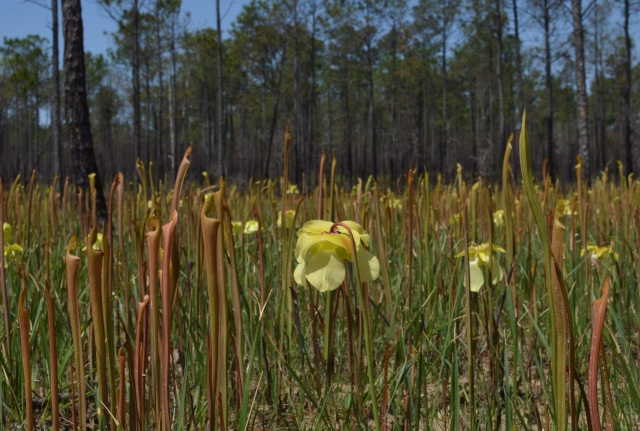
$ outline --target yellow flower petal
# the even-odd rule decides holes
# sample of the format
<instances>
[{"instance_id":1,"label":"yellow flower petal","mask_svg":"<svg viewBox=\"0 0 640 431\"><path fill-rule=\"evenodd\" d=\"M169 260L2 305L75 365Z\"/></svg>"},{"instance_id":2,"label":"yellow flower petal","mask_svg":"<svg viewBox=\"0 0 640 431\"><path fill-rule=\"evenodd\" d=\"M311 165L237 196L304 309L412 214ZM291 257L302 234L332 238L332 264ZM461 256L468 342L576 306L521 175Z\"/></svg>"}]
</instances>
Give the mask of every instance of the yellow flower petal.
<instances>
[{"instance_id":1,"label":"yellow flower petal","mask_svg":"<svg viewBox=\"0 0 640 431\"><path fill-rule=\"evenodd\" d=\"M350 238L347 234L337 233L325 233L321 234L317 241L329 243L333 245L336 249L336 253L339 253L341 258L350 261L354 261L354 255Z\"/></svg>"},{"instance_id":2,"label":"yellow flower petal","mask_svg":"<svg viewBox=\"0 0 640 431\"><path fill-rule=\"evenodd\" d=\"M363 234L365 233L363 227L359 224L355 222L347 220L348 221L343 221L342 223L348 226L354 233ZM345 228L339 227L339 230L340 228L346 232Z\"/></svg>"},{"instance_id":3,"label":"yellow flower petal","mask_svg":"<svg viewBox=\"0 0 640 431\"><path fill-rule=\"evenodd\" d=\"M322 247L318 247L307 262L305 273L306 273L306 278L312 286L322 292L333 290L339 287L345 279L346 271L343 262L337 258L333 250Z\"/></svg>"},{"instance_id":4,"label":"yellow flower petal","mask_svg":"<svg viewBox=\"0 0 640 431\"><path fill-rule=\"evenodd\" d=\"M492 266L491 273L492 281L492 285L496 284L504 278L504 272L501 265L499 264L498 259L494 257L492 260Z\"/></svg>"},{"instance_id":5,"label":"yellow flower petal","mask_svg":"<svg viewBox=\"0 0 640 431\"><path fill-rule=\"evenodd\" d=\"M4 246L3 253L5 258L4 264L5 270L8 266L9 260L15 260L19 258L23 253L23 248L18 244L8 244Z\"/></svg>"},{"instance_id":6,"label":"yellow flower petal","mask_svg":"<svg viewBox=\"0 0 640 431\"><path fill-rule=\"evenodd\" d=\"M305 277L306 264L304 260L304 259L300 261L299 261L294 271L294 279L299 286L304 286L305 284L304 279L305 281L304 275Z\"/></svg>"},{"instance_id":7,"label":"yellow flower petal","mask_svg":"<svg viewBox=\"0 0 640 431\"><path fill-rule=\"evenodd\" d=\"M312 220L307 222L299 229L295 252L295 256L298 263L294 272L294 280L300 285L305 285L307 281L318 290L325 291L336 289L345 279L346 273L344 262L349 261L357 264L361 276L361 280L365 282L373 281L379 276L380 266L378 259L360 244L369 244L369 235L365 233L362 226L352 221L344 221L344 226L338 225L332 229L334 223L321 220ZM353 243L348 232L348 228L353 236Z\"/></svg>"},{"instance_id":8,"label":"yellow flower petal","mask_svg":"<svg viewBox=\"0 0 640 431\"><path fill-rule=\"evenodd\" d=\"M15 244L10 244L5 246L5 252L18 253L23 253L23 248L18 244L13 243Z\"/></svg>"},{"instance_id":9,"label":"yellow flower petal","mask_svg":"<svg viewBox=\"0 0 640 431\"><path fill-rule=\"evenodd\" d=\"M319 220L312 220L305 223L299 231L297 235L306 234L316 235L324 232L328 232L333 224L333 223L329 221Z\"/></svg>"},{"instance_id":10,"label":"yellow flower petal","mask_svg":"<svg viewBox=\"0 0 640 431\"><path fill-rule=\"evenodd\" d=\"M241 221L231 221L232 231L235 234L241 234L239 233L243 231L243 225Z\"/></svg>"},{"instance_id":11,"label":"yellow flower petal","mask_svg":"<svg viewBox=\"0 0 640 431\"><path fill-rule=\"evenodd\" d=\"M248 220L245 224L244 230L244 234L252 234L257 232L258 230L258 221L254 220Z\"/></svg>"},{"instance_id":12,"label":"yellow flower petal","mask_svg":"<svg viewBox=\"0 0 640 431\"><path fill-rule=\"evenodd\" d=\"M379 260L372 253L364 249L362 249L357 252L357 257L358 267L360 272L361 282L370 282L375 280L379 277L380 265Z\"/></svg>"},{"instance_id":13,"label":"yellow flower petal","mask_svg":"<svg viewBox=\"0 0 640 431\"><path fill-rule=\"evenodd\" d=\"M3 230L4 240L5 244L8 243L12 242L12 228L10 224L4 221L3 226Z\"/></svg>"},{"instance_id":14,"label":"yellow flower petal","mask_svg":"<svg viewBox=\"0 0 640 431\"><path fill-rule=\"evenodd\" d=\"M285 215L285 219L286 227L290 229L293 225L295 217L295 211L288 209L290 210L286 210ZM282 227L282 211L279 211L278 214L277 225L278 227Z\"/></svg>"},{"instance_id":15,"label":"yellow flower petal","mask_svg":"<svg viewBox=\"0 0 640 431\"><path fill-rule=\"evenodd\" d=\"M478 292L484 283L484 275L482 270L479 265L479 263L477 259L473 260L470 260L469 264L470 274L470 290L473 292Z\"/></svg>"},{"instance_id":16,"label":"yellow flower petal","mask_svg":"<svg viewBox=\"0 0 640 431\"><path fill-rule=\"evenodd\" d=\"M493 213L493 222L495 227L502 227L505 225L504 214L504 210L497 210L497 211Z\"/></svg>"}]
</instances>

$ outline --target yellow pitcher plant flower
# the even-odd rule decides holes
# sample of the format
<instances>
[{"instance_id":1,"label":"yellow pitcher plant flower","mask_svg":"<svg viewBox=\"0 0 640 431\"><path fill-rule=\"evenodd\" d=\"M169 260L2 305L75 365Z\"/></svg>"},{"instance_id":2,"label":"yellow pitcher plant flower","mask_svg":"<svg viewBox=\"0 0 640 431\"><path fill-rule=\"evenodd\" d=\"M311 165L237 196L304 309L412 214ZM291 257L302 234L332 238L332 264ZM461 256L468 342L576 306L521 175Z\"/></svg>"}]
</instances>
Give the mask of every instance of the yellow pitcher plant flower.
<instances>
[{"instance_id":1,"label":"yellow pitcher plant flower","mask_svg":"<svg viewBox=\"0 0 640 431\"><path fill-rule=\"evenodd\" d=\"M570 216L572 213L571 205L571 201L569 200L564 199L560 198L557 203L556 206L556 214L559 216ZM577 211L574 211L573 214L577 216Z\"/></svg>"},{"instance_id":2,"label":"yellow pitcher plant flower","mask_svg":"<svg viewBox=\"0 0 640 431\"><path fill-rule=\"evenodd\" d=\"M289 184L287 188L287 194L299 194L299 190L297 185L295 184Z\"/></svg>"},{"instance_id":3,"label":"yellow pitcher plant flower","mask_svg":"<svg viewBox=\"0 0 640 431\"><path fill-rule=\"evenodd\" d=\"M450 225L454 225L460 222L462 218L462 214L460 213L459 213L452 215L449 219L449 223Z\"/></svg>"},{"instance_id":4,"label":"yellow pitcher plant flower","mask_svg":"<svg viewBox=\"0 0 640 431\"><path fill-rule=\"evenodd\" d=\"M484 270L489 263L490 257L492 262L491 271L492 278L491 283L492 285L503 279L504 272L498 261L496 253L504 253L505 249L493 244L490 251L488 242L478 245L470 245L468 249L469 257L470 279L470 290L473 292L478 292L485 282L484 275ZM456 254L456 258L464 257L465 252Z\"/></svg>"},{"instance_id":5,"label":"yellow pitcher plant flower","mask_svg":"<svg viewBox=\"0 0 640 431\"><path fill-rule=\"evenodd\" d=\"M103 234L99 232L96 235L96 240L92 247L95 250L103 250ZM82 249L82 251L86 251L86 247L85 245Z\"/></svg>"},{"instance_id":6,"label":"yellow pitcher plant flower","mask_svg":"<svg viewBox=\"0 0 640 431\"><path fill-rule=\"evenodd\" d=\"M13 237L12 232L12 228L10 224L5 222L3 225L3 230L4 246L3 250L4 258L4 267L8 269L8 264L9 260L15 261L22 255L24 251L22 247L18 244L12 243Z\"/></svg>"},{"instance_id":7,"label":"yellow pitcher plant flower","mask_svg":"<svg viewBox=\"0 0 640 431\"><path fill-rule=\"evenodd\" d=\"M288 208L285 212L285 223L287 228L291 228L293 225L295 217L295 211ZM278 227L282 227L282 211L279 211L278 214L277 225Z\"/></svg>"},{"instance_id":8,"label":"yellow pitcher plant flower","mask_svg":"<svg viewBox=\"0 0 640 431\"><path fill-rule=\"evenodd\" d=\"M369 282L379 278L380 264L377 258L365 248L369 246L369 236L359 224L352 221L341 222L351 229L355 246L355 251L346 227L328 221L320 220L313 220L305 223L298 233L295 254L298 263L294 273L294 279L298 285L305 286L307 282L317 289L322 292L334 290L342 284L346 276L345 261L357 264L362 282Z\"/></svg>"},{"instance_id":9,"label":"yellow pitcher plant flower","mask_svg":"<svg viewBox=\"0 0 640 431\"><path fill-rule=\"evenodd\" d=\"M233 234L237 234L236 235L240 234L243 230L243 223L240 221L231 221L232 230Z\"/></svg>"},{"instance_id":10,"label":"yellow pitcher plant flower","mask_svg":"<svg viewBox=\"0 0 640 431\"><path fill-rule=\"evenodd\" d=\"M494 227L498 228L500 227L504 227L505 223L504 212L504 210L500 209L493 213L493 221Z\"/></svg>"},{"instance_id":11,"label":"yellow pitcher plant flower","mask_svg":"<svg viewBox=\"0 0 640 431\"><path fill-rule=\"evenodd\" d=\"M589 256L592 267L596 268L600 266L600 262L609 257L616 261L619 259L619 255L613 249L613 242L599 246L592 242L589 242L586 250ZM585 256L585 251L584 248L581 252L581 256Z\"/></svg>"},{"instance_id":12,"label":"yellow pitcher plant flower","mask_svg":"<svg viewBox=\"0 0 640 431\"><path fill-rule=\"evenodd\" d=\"M245 222L244 230L244 234L252 234L257 232L258 230L258 221L254 220L249 220Z\"/></svg>"},{"instance_id":13,"label":"yellow pitcher plant flower","mask_svg":"<svg viewBox=\"0 0 640 431\"><path fill-rule=\"evenodd\" d=\"M392 198L394 199L390 199L389 203L390 207L394 209L401 210L403 206L402 204L402 200L398 198Z\"/></svg>"}]
</instances>

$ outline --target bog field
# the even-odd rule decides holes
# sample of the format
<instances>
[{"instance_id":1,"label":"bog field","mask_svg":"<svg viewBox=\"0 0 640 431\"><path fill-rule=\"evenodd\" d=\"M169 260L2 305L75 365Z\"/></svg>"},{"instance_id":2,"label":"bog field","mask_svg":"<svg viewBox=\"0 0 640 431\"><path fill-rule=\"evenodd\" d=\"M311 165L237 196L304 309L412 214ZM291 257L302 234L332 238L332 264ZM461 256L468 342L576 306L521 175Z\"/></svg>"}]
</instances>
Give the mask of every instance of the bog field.
<instances>
[{"instance_id":1,"label":"bog field","mask_svg":"<svg viewBox=\"0 0 640 431\"><path fill-rule=\"evenodd\" d=\"M503 181L467 180L461 165L454 181L444 183L438 175L412 169L394 182L365 178L348 182L335 176L336 161L328 154L317 162L312 187L288 182L286 148L283 174L278 178L236 185L189 170L189 151L185 155L176 178L161 184L153 180L148 166L138 163L138 179L116 176L105 191L106 212L100 211L95 186L83 191L66 182L59 194L57 184L42 184L36 176L0 181L2 319L0 323L0 429L147 430L561 430L640 429L640 183L614 165L588 184L577 159L573 184L562 184L529 169L528 143L523 132L518 154L504 154ZM517 158L523 170L510 170Z\"/></svg>"}]
</instances>

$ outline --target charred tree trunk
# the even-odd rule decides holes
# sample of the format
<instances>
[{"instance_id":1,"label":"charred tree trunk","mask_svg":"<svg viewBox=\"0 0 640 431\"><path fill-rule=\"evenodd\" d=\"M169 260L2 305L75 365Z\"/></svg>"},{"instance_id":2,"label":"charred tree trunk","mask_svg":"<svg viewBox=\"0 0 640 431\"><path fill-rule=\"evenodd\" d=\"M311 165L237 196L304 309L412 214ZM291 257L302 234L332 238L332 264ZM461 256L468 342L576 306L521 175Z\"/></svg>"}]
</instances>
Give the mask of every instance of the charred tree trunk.
<instances>
[{"instance_id":1,"label":"charred tree trunk","mask_svg":"<svg viewBox=\"0 0 640 431\"><path fill-rule=\"evenodd\" d=\"M170 150L173 155L172 161L178 152L177 139L177 134L176 130L177 126L177 106L176 95L177 91L176 72L176 66L175 31L175 17L171 16L171 30L170 53L170 71L169 94L169 115L170 137ZM172 165L172 173L175 166L175 161ZM186 138L186 133L183 139L183 142ZM182 116L186 119L186 114ZM171 178L175 178L175 174Z\"/></svg>"},{"instance_id":2,"label":"charred tree trunk","mask_svg":"<svg viewBox=\"0 0 640 431\"><path fill-rule=\"evenodd\" d=\"M223 71L222 64L223 60L222 51L221 21L220 6L220 0L216 0L216 14L217 36L217 74L216 115L216 129L218 149L217 157L218 169L218 176L226 176L226 146L224 140L225 136L224 129L223 93Z\"/></svg>"},{"instance_id":3,"label":"charred tree trunk","mask_svg":"<svg viewBox=\"0 0 640 431\"><path fill-rule=\"evenodd\" d=\"M75 183L86 191L89 189L89 174L96 173L95 184L97 194L97 210L102 220L106 217L106 207L101 178L98 171L93 145L87 99L83 39L83 27L80 0L62 0L63 31L65 44L64 49L65 95L65 105L67 125L71 150Z\"/></svg>"},{"instance_id":4,"label":"charred tree trunk","mask_svg":"<svg viewBox=\"0 0 640 431\"><path fill-rule=\"evenodd\" d=\"M53 155L53 169L54 177L57 173L60 177L57 185L57 192L62 193L64 181L64 174L62 168L61 121L61 112L60 108L61 104L59 64L59 41L58 32L59 28L58 17L58 0L52 0L51 4L52 12L52 43L53 47L52 58L53 80L54 90L53 88L52 121Z\"/></svg>"},{"instance_id":5,"label":"charred tree trunk","mask_svg":"<svg viewBox=\"0 0 640 431\"><path fill-rule=\"evenodd\" d=\"M139 65L139 25L138 0L134 0L133 7L133 50L132 67L133 89L133 107L134 117L133 121L134 141L135 155L136 159L142 157L141 150L141 129L140 125L141 121L140 102L140 88ZM137 186L139 180L137 175L134 175L134 182Z\"/></svg>"},{"instance_id":6,"label":"charred tree trunk","mask_svg":"<svg viewBox=\"0 0 640 431\"><path fill-rule=\"evenodd\" d=\"M283 50L277 72L277 78L275 86L273 86L274 90L274 100L272 106L272 111L268 142L267 143L267 153L263 173L263 178L268 178L269 176L270 161L271 157L274 138L276 129L278 114L281 91L283 71L285 59L286 58L285 51Z\"/></svg>"},{"instance_id":7,"label":"charred tree trunk","mask_svg":"<svg viewBox=\"0 0 640 431\"><path fill-rule=\"evenodd\" d=\"M593 30L594 42L594 72L595 77L594 82L595 110L594 114L595 122L594 126L595 130L594 136L595 140L595 151L593 159L593 164L599 168L605 166L606 162L606 146L605 107L604 80L602 64L602 51L600 47L601 43L601 20L599 17L600 11L600 7L594 7L595 18L593 22L594 32Z\"/></svg>"},{"instance_id":8,"label":"charred tree trunk","mask_svg":"<svg viewBox=\"0 0 640 431\"><path fill-rule=\"evenodd\" d=\"M546 130L546 154L548 162L548 170L549 174L553 179L556 173L554 155L553 129L554 127L553 92L552 85L551 62L550 33L550 20L551 22L549 0L544 0L543 4L544 12L543 12L545 47L545 75L546 97L546 116L545 120Z\"/></svg>"},{"instance_id":9,"label":"charred tree trunk","mask_svg":"<svg viewBox=\"0 0 640 431\"><path fill-rule=\"evenodd\" d=\"M518 114L517 118L521 116L524 108L523 83L522 70L521 47L521 43L519 33L519 22L517 0L512 0L513 10L513 18L514 32L516 52L516 60L515 58L516 65L517 85L518 107Z\"/></svg>"},{"instance_id":10,"label":"charred tree trunk","mask_svg":"<svg viewBox=\"0 0 640 431\"><path fill-rule=\"evenodd\" d=\"M627 174L634 171L631 138L631 104L630 99L632 83L631 58L631 41L629 31L630 0L624 0L624 30L625 52L624 66L625 72L624 105L624 140Z\"/></svg>"},{"instance_id":11,"label":"charred tree trunk","mask_svg":"<svg viewBox=\"0 0 640 431\"><path fill-rule=\"evenodd\" d=\"M315 0L312 4L311 44L310 51L310 71L311 75L310 80L310 86L309 90L310 94L308 110L307 129L307 138L306 140L309 157L313 160L315 160L315 141L316 137L317 111L316 75L316 37L317 29L316 6ZM307 181L308 188L310 185L311 177Z\"/></svg>"},{"instance_id":12,"label":"charred tree trunk","mask_svg":"<svg viewBox=\"0 0 640 431\"><path fill-rule=\"evenodd\" d=\"M442 138L438 154L439 154L439 164L438 169L440 172L444 172L447 156L446 152L448 147L448 128L447 105L447 59L446 55L447 47L447 33L446 22L442 30L441 57L442 65L441 63L442 71L442 110L441 112L443 125L442 132Z\"/></svg>"},{"instance_id":13,"label":"charred tree trunk","mask_svg":"<svg viewBox=\"0 0 640 431\"><path fill-rule=\"evenodd\" d=\"M160 5L156 2L156 14L155 31L157 55L158 90L157 103L157 120L155 128L155 154L156 172L158 179L162 178L163 166L162 151L164 147L164 129L163 125L164 121L164 91L163 56L163 44L161 31L162 19L160 12ZM151 156L149 156L148 164L151 160Z\"/></svg>"},{"instance_id":14,"label":"charred tree trunk","mask_svg":"<svg viewBox=\"0 0 640 431\"><path fill-rule=\"evenodd\" d=\"M367 130L368 144L368 151L371 155L372 169L372 174L376 177L378 172L377 155L376 117L375 115L374 84L373 55L371 41L369 40L366 51L367 67L368 65L367 72L368 94L367 99L368 104L367 109L367 120L368 126ZM364 179L368 173L364 169L360 172ZM366 154L363 159L366 165Z\"/></svg>"},{"instance_id":15,"label":"charred tree trunk","mask_svg":"<svg viewBox=\"0 0 640 431\"><path fill-rule=\"evenodd\" d=\"M353 152L351 105L349 91L349 67L347 63L346 55L343 55L342 80L341 93L344 123L343 135L342 139L343 143L342 147L346 149L347 155L347 164L348 168L347 175L355 175L356 172L355 159Z\"/></svg>"},{"instance_id":16,"label":"charred tree trunk","mask_svg":"<svg viewBox=\"0 0 640 431\"><path fill-rule=\"evenodd\" d=\"M307 142L303 137L302 116L301 88L300 79L300 53L299 30L298 1L294 0L292 3L294 26L293 30L294 64L294 110L293 133L293 143L296 169L295 170L295 181L302 186L300 183L302 170L300 162L303 160L312 160L307 154L306 148Z\"/></svg>"},{"instance_id":17,"label":"charred tree trunk","mask_svg":"<svg viewBox=\"0 0 640 431\"><path fill-rule=\"evenodd\" d=\"M496 0L496 26L497 48L496 74L498 91L499 112L498 115L498 139L499 141L497 146L498 150L497 154L502 155L506 150L505 114L504 80L503 77L503 28L502 5L502 0ZM496 157L496 163L493 174L497 179L500 174L502 165L500 157Z\"/></svg>"}]
</instances>

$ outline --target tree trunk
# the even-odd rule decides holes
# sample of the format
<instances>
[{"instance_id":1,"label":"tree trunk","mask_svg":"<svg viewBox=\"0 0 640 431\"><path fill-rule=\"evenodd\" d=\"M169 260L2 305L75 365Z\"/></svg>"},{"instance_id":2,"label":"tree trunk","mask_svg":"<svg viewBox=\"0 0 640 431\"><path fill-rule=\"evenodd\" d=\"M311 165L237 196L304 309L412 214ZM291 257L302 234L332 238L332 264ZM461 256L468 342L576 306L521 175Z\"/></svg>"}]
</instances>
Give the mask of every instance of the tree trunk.
<instances>
[{"instance_id":1,"label":"tree trunk","mask_svg":"<svg viewBox=\"0 0 640 431\"><path fill-rule=\"evenodd\" d=\"M446 56L447 44L447 22L445 22L442 28L442 42L441 46L442 72L442 118L443 124L442 135L442 139L439 151L439 163L438 170L443 173L446 161L446 152L448 144L448 128L447 105L447 60Z\"/></svg>"},{"instance_id":2,"label":"tree trunk","mask_svg":"<svg viewBox=\"0 0 640 431\"><path fill-rule=\"evenodd\" d=\"M176 129L177 125L177 110L176 93L177 89L176 74L176 65L175 32L175 15L171 15L171 32L170 55L170 71L169 94L169 114L170 136L170 146L172 155L172 160L171 171L172 175L171 179L175 179L175 157L178 151L177 144L177 134Z\"/></svg>"},{"instance_id":3,"label":"tree trunk","mask_svg":"<svg viewBox=\"0 0 640 431\"><path fill-rule=\"evenodd\" d=\"M390 113L391 119L391 145L392 155L400 154L400 148L398 148L398 129L397 125L398 121L397 108L397 87L396 83L397 77L397 50L398 52L397 42L398 32L396 24L394 23L391 30L391 52L392 56L391 69L391 109ZM394 163L393 163L396 158L392 156L387 158L389 161L389 170L387 171L392 173L391 178L396 178L393 174ZM413 165L415 160L409 162ZM402 170L405 168L401 166L400 169Z\"/></svg>"},{"instance_id":4,"label":"tree trunk","mask_svg":"<svg viewBox=\"0 0 640 431\"><path fill-rule=\"evenodd\" d=\"M524 107L523 84L521 52L521 42L519 34L519 24L517 0L512 0L513 7L514 35L515 39L516 57L516 63L517 89L518 103L517 117L521 117Z\"/></svg>"},{"instance_id":5,"label":"tree trunk","mask_svg":"<svg viewBox=\"0 0 640 431\"><path fill-rule=\"evenodd\" d=\"M223 73L222 64L223 60L222 51L221 21L220 8L220 0L216 0L216 8L217 44L217 69L216 120L216 129L218 149L217 155L218 169L218 176L226 176L226 146L224 140L224 129L223 94Z\"/></svg>"},{"instance_id":6,"label":"tree trunk","mask_svg":"<svg viewBox=\"0 0 640 431\"><path fill-rule=\"evenodd\" d=\"M317 114L317 103L316 80L316 37L317 31L316 4L315 0L312 3L312 13L310 58L310 71L311 75L310 80L310 91L307 126L307 143L308 153L311 160L315 160L314 155L316 134ZM310 185L311 176L308 176L307 183L308 189Z\"/></svg>"},{"instance_id":7,"label":"tree trunk","mask_svg":"<svg viewBox=\"0 0 640 431\"><path fill-rule=\"evenodd\" d=\"M270 162L274 138L276 129L278 114L282 81L283 72L286 55L283 49L280 60L277 72L277 79L274 87L274 95L273 93L274 100L272 106L272 113L268 140L267 145L267 153L263 173L263 178L269 178L269 174Z\"/></svg>"},{"instance_id":8,"label":"tree trunk","mask_svg":"<svg viewBox=\"0 0 640 431\"><path fill-rule=\"evenodd\" d=\"M52 55L53 83L52 122L53 156L53 175L59 174L60 178L57 184L57 191L62 194L64 179L64 175L61 162L62 157L61 132L61 112L60 108L61 104L60 85L59 60L59 41L58 32L59 28L58 19L58 0L52 0L51 4L52 12L52 40L53 50Z\"/></svg>"},{"instance_id":9,"label":"tree trunk","mask_svg":"<svg viewBox=\"0 0 640 431\"><path fill-rule=\"evenodd\" d=\"M160 4L156 3L155 30L157 55L158 78L157 115L157 123L155 129L156 138L155 141L156 145L155 152L156 167L158 178L162 178L162 150L164 147L164 129L163 125L164 111L164 91L163 56L162 36L161 33L162 20L160 12Z\"/></svg>"},{"instance_id":10,"label":"tree trunk","mask_svg":"<svg viewBox=\"0 0 640 431\"><path fill-rule=\"evenodd\" d=\"M630 97L632 85L631 62L631 41L629 31L630 0L624 0L624 29L625 51L624 65L625 73L624 104L624 141L626 162L627 174L634 171L631 138L631 108Z\"/></svg>"},{"instance_id":11,"label":"tree trunk","mask_svg":"<svg viewBox=\"0 0 640 431\"><path fill-rule=\"evenodd\" d=\"M351 176L356 174L356 169L353 151L352 126L351 109L351 105L349 91L349 67L346 54L342 54L342 60L343 64L342 71L342 83L341 88L342 104L343 111L342 115L344 119L343 123L344 125L342 141L342 147L347 151L347 163L348 169L347 176Z\"/></svg>"},{"instance_id":12,"label":"tree trunk","mask_svg":"<svg viewBox=\"0 0 640 431\"><path fill-rule=\"evenodd\" d=\"M87 192L89 188L89 174L96 173L95 184L97 195L97 211L101 219L105 218L107 214L101 178L99 174L94 153L87 100L85 66L84 62L83 29L80 0L62 0L63 31L65 44L64 49L65 95L65 106L68 132L72 156L74 177L76 184Z\"/></svg>"},{"instance_id":13,"label":"tree trunk","mask_svg":"<svg viewBox=\"0 0 640 431\"><path fill-rule=\"evenodd\" d=\"M370 39L367 44L367 51L366 55L368 68L367 69L368 93L368 108L367 112L368 124L368 128L369 152L371 156L372 166L372 173L375 178L378 172L377 157L377 145L375 111L374 89L373 52L373 48ZM364 169L366 165L366 157L364 158L365 164L361 172L361 176L365 179L368 173Z\"/></svg>"},{"instance_id":14,"label":"tree trunk","mask_svg":"<svg viewBox=\"0 0 640 431\"><path fill-rule=\"evenodd\" d=\"M138 0L134 0L133 5L133 51L132 66L133 88L133 111L134 115L133 122L135 159L142 157L141 150L141 131L140 125L141 121L140 102L140 89L139 66L139 27ZM134 174L134 184L138 185L138 176Z\"/></svg>"},{"instance_id":15,"label":"tree trunk","mask_svg":"<svg viewBox=\"0 0 640 431\"><path fill-rule=\"evenodd\" d=\"M505 115L504 89L503 76L503 66L502 62L503 50L503 35L502 4L502 0L496 0L496 23L497 49L496 74L498 90L499 114L498 123L499 121L498 138L499 141L497 147L499 151L495 154L500 157L495 158L496 163L494 169L493 175L497 178L499 178L502 166L501 157L506 150Z\"/></svg>"},{"instance_id":16,"label":"tree trunk","mask_svg":"<svg viewBox=\"0 0 640 431\"><path fill-rule=\"evenodd\" d=\"M472 87L470 91L471 130L472 141L471 156L472 160L471 169L472 174L475 178L475 176L479 175L478 164L478 150L476 118L476 109L475 83L472 83Z\"/></svg>"},{"instance_id":17,"label":"tree trunk","mask_svg":"<svg viewBox=\"0 0 640 431\"><path fill-rule=\"evenodd\" d=\"M603 83L604 79L602 71L602 52L600 46L601 42L601 21L599 17L600 13L600 8L596 6L594 9L594 49L594 63L595 77L594 82L595 86L594 90L595 96L595 149L593 165L598 169L605 165L606 161L606 143L605 116L604 87Z\"/></svg>"},{"instance_id":18,"label":"tree trunk","mask_svg":"<svg viewBox=\"0 0 640 431\"><path fill-rule=\"evenodd\" d=\"M295 181L302 186L300 183L300 174L304 172L300 164L301 160L312 160L307 156L306 143L302 136L301 96L300 73L300 57L299 31L298 8L298 1L294 0L292 5L293 11L294 26L293 31L294 59L294 111L293 134L293 140L296 165L295 173L296 177Z\"/></svg>"},{"instance_id":19,"label":"tree trunk","mask_svg":"<svg viewBox=\"0 0 640 431\"><path fill-rule=\"evenodd\" d=\"M578 137L578 146L580 155L582 159L583 170L585 178L589 181L591 180L589 139L588 132L588 115L584 45L584 34L582 16L582 7L581 0L571 0L572 4L573 28L573 41L575 53L576 74L577 96L577 115Z\"/></svg>"},{"instance_id":20,"label":"tree trunk","mask_svg":"<svg viewBox=\"0 0 640 431\"><path fill-rule=\"evenodd\" d=\"M548 172L553 179L556 173L555 166L553 132L554 116L552 86L551 61L550 34L550 11L549 0L543 0L544 39L545 49L545 75L546 97L546 116L545 120L546 126L546 154L548 162Z\"/></svg>"}]
</instances>

